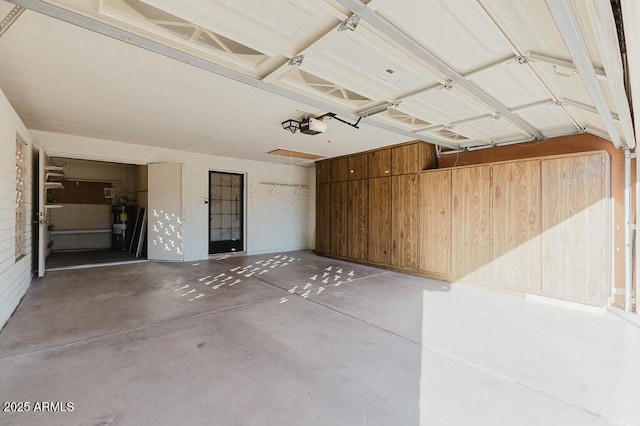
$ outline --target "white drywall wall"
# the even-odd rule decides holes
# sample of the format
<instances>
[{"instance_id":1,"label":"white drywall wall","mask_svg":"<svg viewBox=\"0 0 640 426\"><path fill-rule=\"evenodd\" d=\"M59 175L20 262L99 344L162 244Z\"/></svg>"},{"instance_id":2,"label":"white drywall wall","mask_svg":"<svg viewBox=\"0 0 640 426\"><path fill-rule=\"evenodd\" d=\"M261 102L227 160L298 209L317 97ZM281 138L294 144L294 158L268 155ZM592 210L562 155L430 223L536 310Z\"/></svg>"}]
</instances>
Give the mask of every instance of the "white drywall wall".
<instances>
[{"instance_id":1,"label":"white drywall wall","mask_svg":"<svg viewBox=\"0 0 640 426\"><path fill-rule=\"evenodd\" d=\"M25 293L33 277L32 234L35 230L32 224L33 205L32 201L33 177L33 142L26 128L4 95L0 90L0 328L4 325ZM26 159L26 209L27 213L26 230L26 255L16 262L15 253L16 155L16 137L17 133L27 145L25 149Z\"/></svg>"},{"instance_id":2,"label":"white drywall wall","mask_svg":"<svg viewBox=\"0 0 640 426\"><path fill-rule=\"evenodd\" d=\"M266 253L310 248L312 240L312 223L314 215L313 202L315 187L309 176L315 177L313 168L307 168L208 155L171 149L152 147L113 141L31 130L33 137L52 156L138 164L157 162L173 162L184 163L183 205L184 213L184 255L186 261L202 259L208 257L208 205L204 203L204 198L208 197L208 171L223 171L237 173L246 173L247 196L246 209L246 250L249 254ZM267 183L276 183L285 185L273 185Z\"/></svg>"}]
</instances>

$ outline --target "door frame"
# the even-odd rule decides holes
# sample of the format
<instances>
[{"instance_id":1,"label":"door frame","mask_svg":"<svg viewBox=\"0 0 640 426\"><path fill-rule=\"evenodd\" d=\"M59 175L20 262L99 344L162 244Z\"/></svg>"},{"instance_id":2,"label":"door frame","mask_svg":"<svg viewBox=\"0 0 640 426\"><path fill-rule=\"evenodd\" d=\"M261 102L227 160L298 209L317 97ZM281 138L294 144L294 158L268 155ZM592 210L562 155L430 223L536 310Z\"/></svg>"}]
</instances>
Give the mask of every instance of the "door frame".
<instances>
[{"instance_id":1,"label":"door frame","mask_svg":"<svg viewBox=\"0 0 640 426\"><path fill-rule=\"evenodd\" d=\"M239 171L216 169L209 169L207 179L208 184L207 189L207 198L208 202L207 215L207 252L209 256L215 256L227 254L247 254L248 232L248 173ZM242 250L226 252L227 253L211 253L211 206L212 200L210 199L211 193L211 173L218 173L238 175L242 176L243 183L242 194L242 234L241 238L243 243L242 246Z\"/></svg>"}]
</instances>

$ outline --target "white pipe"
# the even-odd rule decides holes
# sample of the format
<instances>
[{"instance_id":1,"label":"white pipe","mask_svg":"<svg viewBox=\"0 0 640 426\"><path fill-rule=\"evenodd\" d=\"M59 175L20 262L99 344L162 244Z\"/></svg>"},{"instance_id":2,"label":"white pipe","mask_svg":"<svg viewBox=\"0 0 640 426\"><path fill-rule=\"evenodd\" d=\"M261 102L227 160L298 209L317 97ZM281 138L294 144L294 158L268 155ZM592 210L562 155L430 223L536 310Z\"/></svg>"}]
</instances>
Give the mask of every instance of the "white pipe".
<instances>
[{"instance_id":1,"label":"white pipe","mask_svg":"<svg viewBox=\"0 0 640 426\"><path fill-rule=\"evenodd\" d=\"M631 293L632 295L632 260L632 248L631 244L632 240L631 211L631 163L632 155L628 149L624 149L624 153L625 157L624 166L625 179L624 184L625 185L624 192L625 228L625 281L624 285L625 293L624 308L626 312L631 312L632 308Z\"/></svg>"}]
</instances>

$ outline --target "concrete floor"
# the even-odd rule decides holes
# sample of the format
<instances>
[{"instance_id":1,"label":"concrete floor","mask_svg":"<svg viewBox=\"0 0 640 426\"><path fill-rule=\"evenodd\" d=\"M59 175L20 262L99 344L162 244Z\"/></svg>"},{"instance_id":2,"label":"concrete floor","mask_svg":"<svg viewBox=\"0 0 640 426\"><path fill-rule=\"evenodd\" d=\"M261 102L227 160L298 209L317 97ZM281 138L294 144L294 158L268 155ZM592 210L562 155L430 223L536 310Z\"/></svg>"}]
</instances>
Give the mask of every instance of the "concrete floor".
<instances>
[{"instance_id":1,"label":"concrete floor","mask_svg":"<svg viewBox=\"0 0 640 426\"><path fill-rule=\"evenodd\" d=\"M47 425L386 425L640 425L638 398L640 394L640 325L624 313L595 314L527 301L516 297L399 274L325 258L306 251L281 254L223 258L180 264L149 263L54 272L35 282L0 336L0 399L4 401L47 401L74 402L74 412L0 413L0 424Z\"/></svg>"},{"instance_id":2,"label":"concrete floor","mask_svg":"<svg viewBox=\"0 0 640 426\"><path fill-rule=\"evenodd\" d=\"M135 262L141 262L147 259L138 258L133 254L106 249L107 250L92 250L80 251L58 252L52 252L46 260L46 270L51 271L63 269L71 269L88 265L112 263Z\"/></svg>"}]
</instances>

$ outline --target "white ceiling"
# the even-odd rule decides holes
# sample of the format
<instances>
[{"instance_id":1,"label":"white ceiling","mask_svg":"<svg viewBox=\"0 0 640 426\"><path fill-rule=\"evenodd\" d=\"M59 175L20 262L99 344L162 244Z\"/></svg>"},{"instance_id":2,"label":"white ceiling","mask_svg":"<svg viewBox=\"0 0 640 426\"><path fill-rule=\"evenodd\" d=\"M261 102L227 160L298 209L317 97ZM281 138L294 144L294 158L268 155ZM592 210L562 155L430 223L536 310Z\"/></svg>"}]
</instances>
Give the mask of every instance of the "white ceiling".
<instances>
[{"instance_id":1,"label":"white ceiling","mask_svg":"<svg viewBox=\"0 0 640 426\"><path fill-rule=\"evenodd\" d=\"M354 31L337 31L338 25L353 14L338 0L234 0L191 0L185 3L166 0L58 0L49 2L153 41L246 78L254 84L305 96L315 108L27 9L0 39L0 86L29 128L235 157L283 163L304 164L308 161L271 156L265 152L279 148L336 156L418 138L452 146L469 147L533 140L534 130L545 137L587 131L609 137L605 125L549 11L544 0L470 0L462 2L439 0L371 0L367 6L381 22L446 64L445 72L363 18ZM600 51L618 47L598 36L604 21L597 19L597 0L569 0L592 63L600 72L599 84L622 140L628 139L630 123L611 69ZM398 108L363 119L358 130L333 120L325 134L309 136L282 130L281 121L329 112L317 105L329 105L338 116L353 122L358 113L374 106L400 100ZM454 74L460 75L503 107L506 115L455 81ZM4 17L14 5L0 0L0 18ZM288 65L289 58L304 54L302 66ZM524 64L515 59L528 56Z\"/></svg>"}]
</instances>

